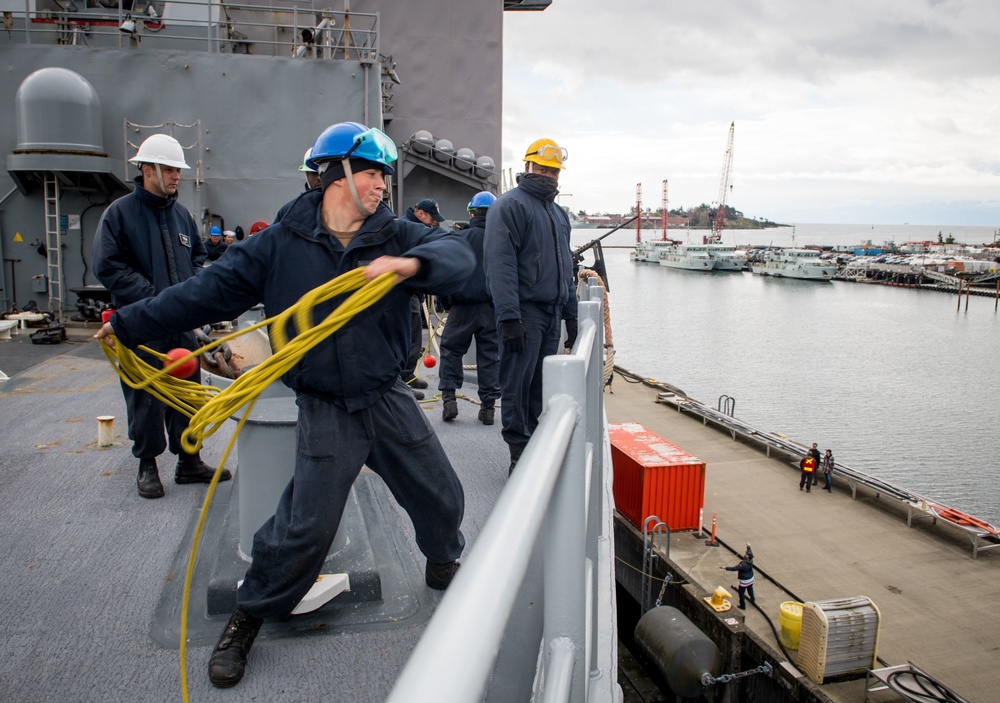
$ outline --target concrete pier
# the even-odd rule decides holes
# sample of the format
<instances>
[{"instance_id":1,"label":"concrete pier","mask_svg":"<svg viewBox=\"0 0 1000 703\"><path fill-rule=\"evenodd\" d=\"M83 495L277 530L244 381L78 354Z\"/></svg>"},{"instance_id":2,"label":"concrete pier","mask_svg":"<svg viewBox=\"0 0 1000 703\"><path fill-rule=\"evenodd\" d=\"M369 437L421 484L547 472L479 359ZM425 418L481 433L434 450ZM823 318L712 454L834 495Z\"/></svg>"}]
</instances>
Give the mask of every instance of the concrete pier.
<instances>
[{"instance_id":1,"label":"concrete pier","mask_svg":"<svg viewBox=\"0 0 1000 703\"><path fill-rule=\"evenodd\" d=\"M854 500L846 483L835 478L832 494L815 487L810 494L798 489L799 471L787 458L767 457L763 451L656 400L661 389L625 381L616 374L613 393L605 393L606 411L610 423L637 422L707 463L704 515L708 526L714 513L718 514L718 539L740 552L749 541L755 554L757 602L777 626L781 602L798 599L814 601L863 595L871 598L882 614L878 656L890 665L913 663L972 702L995 700L1000 651L1000 609L995 606L1000 589L1000 554L996 551L982 551L974 561L968 538L954 531L917 520L908 528L905 504L860 488ZM691 583L684 587L709 593L722 585L734 594L734 608L719 618L736 617L779 655L781 650L765 618L749 604L746 611L736 610L735 574L719 569L739 562L729 549L706 546L704 537L694 538L691 532L672 533L669 559ZM845 703L865 700L865 678L823 684L820 695ZM873 695L872 700L900 700L885 692ZM804 444L812 439L793 438Z\"/></svg>"}]
</instances>

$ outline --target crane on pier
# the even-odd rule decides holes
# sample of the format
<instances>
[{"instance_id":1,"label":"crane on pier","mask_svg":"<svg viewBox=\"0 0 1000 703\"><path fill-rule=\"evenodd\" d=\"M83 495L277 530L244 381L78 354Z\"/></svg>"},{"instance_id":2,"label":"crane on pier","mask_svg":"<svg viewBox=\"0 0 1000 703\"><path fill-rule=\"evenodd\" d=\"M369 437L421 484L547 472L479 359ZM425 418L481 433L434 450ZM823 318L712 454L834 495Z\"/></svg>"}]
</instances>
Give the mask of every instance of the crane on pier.
<instances>
[{"instance_id":1,"label":"crane on pier","mask_svg":"<svg viewBox=\"0 0 1000 703\"><path fill-rule=\"evenodd\" d=\"M708 243L721 243L723 226L725 219L727 197L731 187L731 174L733 158L734 122L730 125L726 149L724 154L718 201L718 205L712 225L712 230Z\"/></svg>"}]
</instances>

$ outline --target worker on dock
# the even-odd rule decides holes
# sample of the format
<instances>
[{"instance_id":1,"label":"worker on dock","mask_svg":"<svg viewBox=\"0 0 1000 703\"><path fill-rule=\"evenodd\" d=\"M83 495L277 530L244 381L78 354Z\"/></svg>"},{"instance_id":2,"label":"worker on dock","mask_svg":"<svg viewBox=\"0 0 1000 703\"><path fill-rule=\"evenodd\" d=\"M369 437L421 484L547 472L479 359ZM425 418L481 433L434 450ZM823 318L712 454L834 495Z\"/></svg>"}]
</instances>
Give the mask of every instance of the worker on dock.
<instances>
[{"instance_id":1,"label":"worker on dock","mask_svg":"<svg viewBox=\"0 0 1000 703\"><path fill-rule=\"evenodd\" d=\"M751 603L756 603L753 587L754 579L754 572L752 562L753 558L753 554L749 544L747 544L745 553L738 565L727 567L719 567L725 570L730 571L737 572L738 579L739 609L745 610L746 606L746 596L748 595Z\"/></svg>"},{"instance_id":2,"label":"worker on dock","mask_svg":"<svg viewBox=\"0 0 1000 703\"><path fill-rule=\"evenodd\" d=\"M817 467L816 460L810 451L800 461L800 470L801 470L799 487L801 492L804 487L806 492L811 492L811 488Z\"/></svg>"},{"instance_id":3,"label":"worker on dock","mask_svg":"<svg viewBox=\"0 0 1000 703\"><path fill-rule=\"evenodd\" d=\"M825 490L832 493L832 474L834 470L835 464L831 449L826 449L821 463L821 467L825 483L823 490Z\"/></svg>"}]
</instances>

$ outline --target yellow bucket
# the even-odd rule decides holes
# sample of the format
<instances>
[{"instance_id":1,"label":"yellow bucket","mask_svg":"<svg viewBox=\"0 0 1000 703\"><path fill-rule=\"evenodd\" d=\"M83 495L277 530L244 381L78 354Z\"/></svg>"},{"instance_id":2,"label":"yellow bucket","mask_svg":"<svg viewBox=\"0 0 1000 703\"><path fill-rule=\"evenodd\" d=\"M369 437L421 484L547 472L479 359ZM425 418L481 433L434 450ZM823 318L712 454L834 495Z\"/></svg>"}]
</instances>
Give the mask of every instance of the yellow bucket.
<instances>
[{"instance_id":1,"label":"yellow bucket","mask_svg":"<svg viewBox=\"0 0 1000 703\"><path fill-rule=\"evenodd\" d=\"M802 620L802 603L791 601L782 602L779 609L779 620L781 625L780 638L781 643L786 649L793 650L799 650L799 644Z\"/></svg>"}]
</instances>

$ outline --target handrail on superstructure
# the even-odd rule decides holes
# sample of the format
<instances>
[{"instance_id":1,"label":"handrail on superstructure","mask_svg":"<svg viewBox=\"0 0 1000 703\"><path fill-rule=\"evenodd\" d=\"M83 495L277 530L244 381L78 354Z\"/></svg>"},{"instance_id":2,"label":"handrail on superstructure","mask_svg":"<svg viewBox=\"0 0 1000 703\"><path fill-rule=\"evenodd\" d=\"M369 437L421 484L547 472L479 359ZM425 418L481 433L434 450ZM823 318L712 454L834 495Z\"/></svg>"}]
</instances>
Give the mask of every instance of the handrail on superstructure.
<instances>
[{"instance_id":1,"label":"handrail on superstructure","mask_svg":"<svg viewBox=\"0 0 1000 703\"><path fill-rule=\"evenodd\" d=\"M598 661L599 652L609 646L595 636L607 611L596 603L606 586L601 574L609 559L611 502L604 488L609 467L603 404L603 351L597 331L603 323L603 289L598 285L581 285L579 335L572 353L547 357L543 363L543 392L546 404L536 429L491 514L425 630L387 700L391 703L432 700L436 703L464 703L481 700L499 656L505 633L512 619L537 617L537 607L514 609L516 598L527 576L536 543L540 544L544 575L541 652L528 654L537 665L534 682L535 700L585 702L608 688L606 677L615 675Z\"/></svg>"},{"instance_id":2,"label":"handrail on superstructure","mask_svg":"<svg viewBox=\"0 0 1000 703\"><path fill-rule=\"evenodd\" d=\"M304 58L356 60L364 64L373 64L379 61L379 14L352 12L317 6L316 0L279 0L257 4L249 0L237 3L217 0L148 0L128 10L119 3L118 7L88 6L83 2L71 6L77 9L69 10L53 0L39 0L33 7L25 2L25 9L8 12L10 25L4 34L0 46L22 39L24 43L85 45L93 47L138 49L146 43L146 48L162 48L231 53L241 53Z\"/></svg>"}]
</instances>

